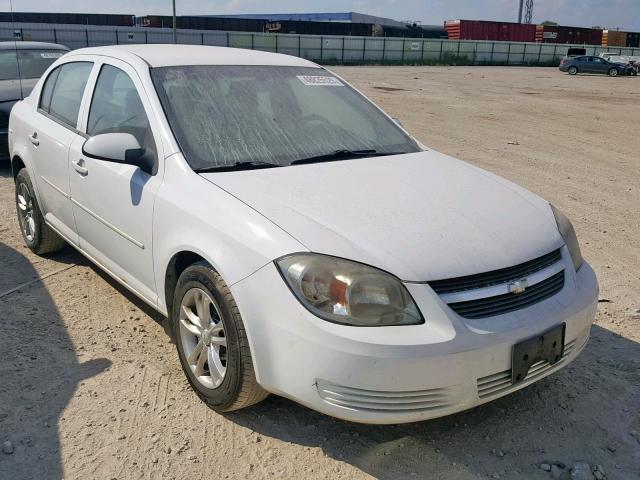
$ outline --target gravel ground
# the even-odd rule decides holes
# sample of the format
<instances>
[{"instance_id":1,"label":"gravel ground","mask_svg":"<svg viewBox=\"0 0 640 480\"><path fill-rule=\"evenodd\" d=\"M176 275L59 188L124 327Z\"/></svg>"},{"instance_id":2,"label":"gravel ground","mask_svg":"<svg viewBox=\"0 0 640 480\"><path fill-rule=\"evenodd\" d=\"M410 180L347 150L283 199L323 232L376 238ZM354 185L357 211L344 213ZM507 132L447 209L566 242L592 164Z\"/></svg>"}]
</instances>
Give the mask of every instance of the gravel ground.
<instances>
[{"instance_id":1,"label":"gravel ground","mask_svg":"<svg viewBox=\"0 0 640 480\"><path fill-rule=\"evenodd\" d=\"M639 78L570 77L550 68L347 67L334 69L364 91L426 144L509 178L552 201L573 220L586 257L599 275L602 299L591 339L583 354L570 366L530 387L479 408L434 421L398 426L364 426L335 420L274 396L246 411L221 416L206 408L188 388L162 319L69 249L45 258L34 256L22 244L13 207L13 188L9 170L0 169L0 355L0 479L266 478L436 478L440 479L527 478L640 479L640 203ZM27 283L11 294L2 293Z\"/></svg>"}]
</instances>

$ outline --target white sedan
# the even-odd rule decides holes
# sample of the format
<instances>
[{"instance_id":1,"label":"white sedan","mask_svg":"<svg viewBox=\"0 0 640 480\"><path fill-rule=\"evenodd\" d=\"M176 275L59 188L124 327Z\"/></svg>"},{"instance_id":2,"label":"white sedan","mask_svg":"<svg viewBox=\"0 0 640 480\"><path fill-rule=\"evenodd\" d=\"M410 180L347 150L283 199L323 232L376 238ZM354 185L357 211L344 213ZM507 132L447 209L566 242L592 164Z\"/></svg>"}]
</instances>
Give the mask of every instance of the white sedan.
<instances>
[{"instance_id":1,"label":"white sedan","mask_svg":"<svg viewBox=\"0 0 640 480\"><path fill-rule=\"evenodd\" d=\"M182 367L195 392L216 411L230 411L254 404L272 392L336 417L367 423L396 423L423 420L463 410L513 392L569 364L585 346L596 310L598 287L594 272L582 258L570 221L545 200L497 176L427 148L340 77L311 62L290 56L218 47L159 45L135 45L75 50L53 64L26 99L12 110L9 139L19 220L25 243L39 255L71 244L128 289L170 319Z\"/></svg>"}]
</instances>

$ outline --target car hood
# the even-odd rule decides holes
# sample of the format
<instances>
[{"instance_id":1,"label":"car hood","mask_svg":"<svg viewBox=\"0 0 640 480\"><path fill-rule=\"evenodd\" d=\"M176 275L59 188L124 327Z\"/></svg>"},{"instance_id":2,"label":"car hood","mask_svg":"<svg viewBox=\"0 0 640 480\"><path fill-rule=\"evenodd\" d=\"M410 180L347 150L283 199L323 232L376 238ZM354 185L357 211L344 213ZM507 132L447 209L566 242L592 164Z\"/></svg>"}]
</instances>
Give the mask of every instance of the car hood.
<instances>
[{"instance_id":1,"label":"car hood","mask_svg":"<svg viewBox=\"0 0 640 480\"><path fill-rule=\"evenodd\" d=\"M268 218L312 251L356 260L389 271L405 281L423 281L455 277L499 269L527 261L550 252L563 244L548 203L535 195L503 179L466 163L433 151L419 153L247 171L208 173L202 175Z\"/></svg>"},{"instance_id":2,"label":"car hood","mask_svg":"<svg viewBox=\"0 0 640 480\"><path fill-rule=\"evenodd\" d=\"M34 87L38 80L39 79L24 79L21 81L17 80L0 80L0 102L20 100L29 95L31 91Z\"/></svg>"}]
</instances>

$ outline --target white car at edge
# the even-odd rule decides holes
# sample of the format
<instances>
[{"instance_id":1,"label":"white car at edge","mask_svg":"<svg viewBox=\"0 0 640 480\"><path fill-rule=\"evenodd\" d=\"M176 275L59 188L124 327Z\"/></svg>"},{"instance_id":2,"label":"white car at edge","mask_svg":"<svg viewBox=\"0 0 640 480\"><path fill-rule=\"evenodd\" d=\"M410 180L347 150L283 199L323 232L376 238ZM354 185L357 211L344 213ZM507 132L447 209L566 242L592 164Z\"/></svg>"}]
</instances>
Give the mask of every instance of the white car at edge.
<instances>
[{"instance_id":1,"label":"white car at edge","mask_svg":"<svg viewBox=\"0 0 640 480\"><path fill-rule=\"evenodd\" d=\"M228 411L252 405L272 392L338 418L370 423L398 423L428 419L470 408L527 386L573 361L587 342L597 306L598 284L592 268L583 260L571 222L545 200L497 176L420 145L394 121L335 74L311 62L286 55L215 47L160 45L133 45L82 49L69 53L49 67L28 98L16 105L11 114L9 140L20 224L27 246L40 255L70 244L171 321L181 364L195 392L215 410Z\"/></svg>"}]
</instances>

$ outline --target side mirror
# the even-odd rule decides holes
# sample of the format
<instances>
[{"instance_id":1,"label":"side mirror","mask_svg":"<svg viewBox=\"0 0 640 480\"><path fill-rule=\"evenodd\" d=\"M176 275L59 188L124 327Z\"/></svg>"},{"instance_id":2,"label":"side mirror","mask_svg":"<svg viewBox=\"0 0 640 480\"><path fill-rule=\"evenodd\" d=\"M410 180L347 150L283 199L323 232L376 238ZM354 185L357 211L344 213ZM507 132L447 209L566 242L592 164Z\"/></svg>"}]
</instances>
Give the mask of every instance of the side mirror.
<instances>
[{"instance_id":1,"label":"side mirror","mask_svg":"<svg viewBox=\"0 0 640 480\"><path fill-rule=\"evenodd\" d=\"M154 176L157 172L157 164L154 152L142 147L134 136L128 133L106 133L97 135L88 139L84 144L82 148L83 155L96 159L116 163L133 165L138 167L143 171Z\"/></svg>"}]
</instances>

